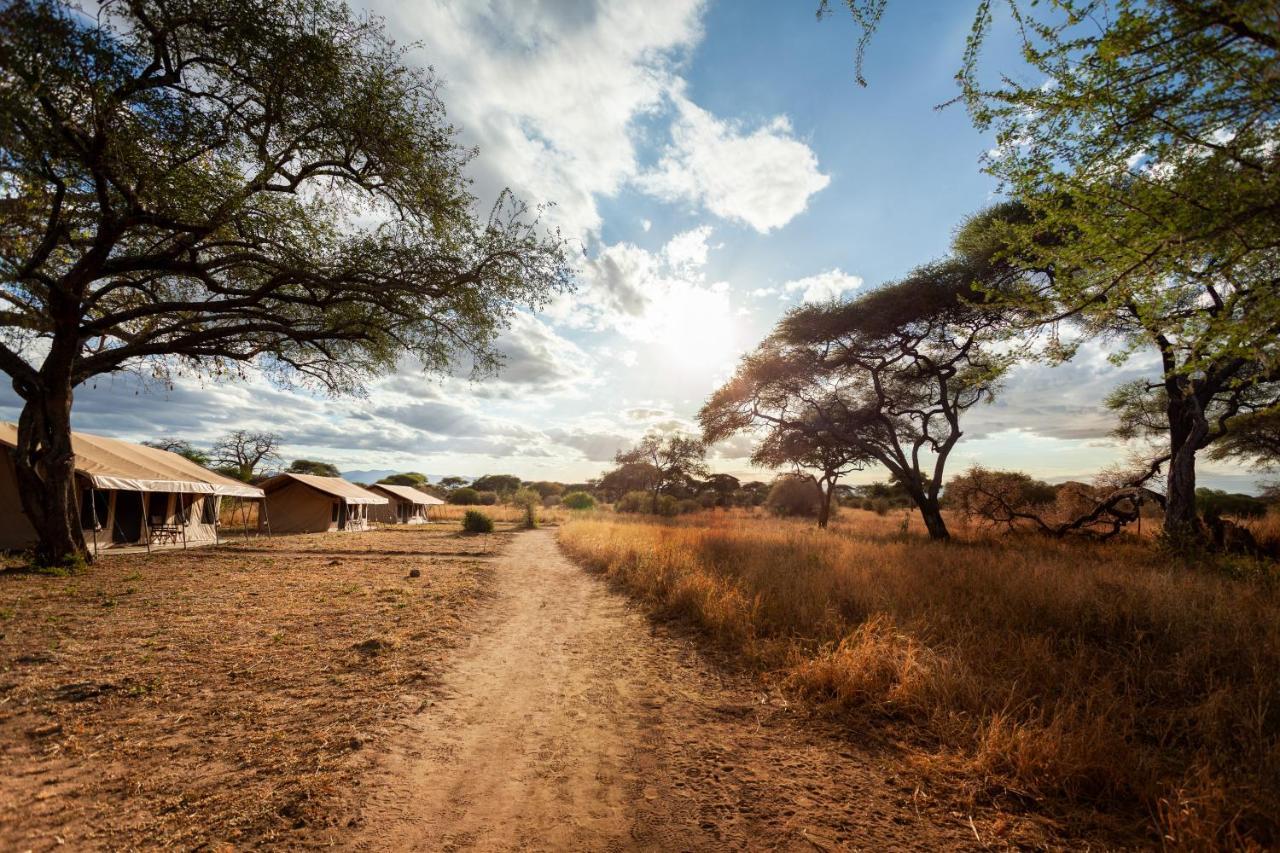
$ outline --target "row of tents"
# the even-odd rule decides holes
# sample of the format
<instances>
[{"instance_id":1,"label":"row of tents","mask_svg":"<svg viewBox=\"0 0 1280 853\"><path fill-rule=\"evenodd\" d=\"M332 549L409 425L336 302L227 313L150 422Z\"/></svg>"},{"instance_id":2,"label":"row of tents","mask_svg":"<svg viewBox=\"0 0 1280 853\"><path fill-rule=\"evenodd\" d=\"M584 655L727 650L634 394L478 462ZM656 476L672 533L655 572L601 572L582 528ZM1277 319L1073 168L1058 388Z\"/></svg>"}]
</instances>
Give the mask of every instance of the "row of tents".
<instances>
[{"instance_id":1,"label":"row of tents","mask_svg":"<svg viewBox=\"0 0 1280 853\"><path fill-rule=\"evenodd\" d=\"M362 487L339 478L283 473L253 486L212 472L176 453L95 435L74 432L73 443L80 521L86 541L94 552L125 548L189 547L217 543L232 532L244 535L367 530L372 522L391 524L421 524L429 521L428 508L441 500L410 487L384 484ZM0 423L0 550L20 550L34 545L35 531L24 513L11 451L16 446L17 428L11 423Z\"/></svg>"}]
</instances>

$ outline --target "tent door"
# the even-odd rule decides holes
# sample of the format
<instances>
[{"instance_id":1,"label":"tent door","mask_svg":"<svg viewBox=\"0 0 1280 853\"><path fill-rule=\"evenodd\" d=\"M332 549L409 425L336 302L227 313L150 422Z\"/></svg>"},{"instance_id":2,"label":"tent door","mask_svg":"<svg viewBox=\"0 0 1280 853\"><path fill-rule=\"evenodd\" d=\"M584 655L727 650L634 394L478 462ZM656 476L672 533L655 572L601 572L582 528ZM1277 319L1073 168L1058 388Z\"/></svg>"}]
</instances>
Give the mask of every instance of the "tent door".
<instances>
[{"instance_id":1,"label":"tent door","mask_svg":"<svg viewBox=\"0 0 1280 853\"><path fill-rule=\"evenodd\" d=\"M117 491L116 495L114 521L112 532L112 540L117 543L127 543L139 541L142 537L143 501L143 494L135 491Z\"/></svg>"}]
</instances>

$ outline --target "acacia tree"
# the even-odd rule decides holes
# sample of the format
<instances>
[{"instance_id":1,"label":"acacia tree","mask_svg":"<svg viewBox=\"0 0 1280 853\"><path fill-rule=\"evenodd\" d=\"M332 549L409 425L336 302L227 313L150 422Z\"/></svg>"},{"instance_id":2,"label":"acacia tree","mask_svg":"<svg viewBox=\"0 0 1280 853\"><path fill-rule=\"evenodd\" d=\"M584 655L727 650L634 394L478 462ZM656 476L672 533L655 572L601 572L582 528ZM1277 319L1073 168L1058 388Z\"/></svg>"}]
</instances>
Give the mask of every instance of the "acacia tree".
<instances>
[{"instance_id":1,"label":"acacia tree","mask_svg":"<svg viewBox=\"0 0 1280 853\"><path fill-rule=\"evenodd\" d=\"M146 446L175 453L201 466L207 466L209 462L209 454L199 449L186 440L174 437L163 437L153 440L141 442Z\"/></svg>"},{"instance_id":2,"label":"acacia tree","mask_svg":"<svg viewBox=\"0 0 1280 853\"><path fill-rule=\"evenodd\" d=\"M281 437L275 433L235 430L216 441L208 454L213 464L240 480L248 483L263 468L275 468L281 461L278 451Z\"/></svg>"},{"instance_id":3,"label":"acacia tree","mask_svg":"<svg viewBox=\"0 0 1280 853\"><path fill-rule=\"evenodd\" d=\"M978 57L992 25L992 0L979 0L974 27L957 79L977 127L995 132L998 144L984 166L1031 213L1023 224L1009 229L1009 245L1060 272L1039 295L1044 317L1079 320L1087 331L1121 342L1120 359L1136 348L1154 348L1161 359L1161 377L1145 391L1160 405L1167 448L1152 463L1167 466L1166 535L1174 541L1202 537L1195 504L1196 454L1228 431L1231 406L1251 395L1250 386L1280 380L1280 74L1280 23L1273 0L1113 0L1100 15L1096 0L1058 0L1048 5L1006 0L1023 36L1022 56L1030 68L1001 76L998 87L982 85ZM846 0L866 38L874 31L887 0ZM1055 242L1037 240L1046 230L1063 237Z\"/></svg>"},{"instance_id":4,"label":"acacia tree","mask_svg":"<svg viewBox=\"0 0 1280 853\"><path fill-rule=\"evenodd\" d=\"M789 312L757 350L744 358L734 378L712 395L699 414L705 441L716 441L753 428L800 434L817 446L825 446L851 460L873 460L889 470L912 498L932 538L949 538L938 500L947 458L961 436L961 414L982 400L989 400L1014 356L996 353L990 345L1001 339L1009 328L1007 315L983 307L986 295L975 283L996 281L992 269L979 259L958 257L919 269L901 282L886 285L855 300L802 306Z\"/></svg>"},{"instance_id":5,"label":"acacia tree","mask_svg":"<svg viewBox=\"0 0 1280 853\"><path fill-rule=\"evenodd\" d=\"M695 478L708 476L705 462L706 444L695 437L677 433L666 435L657 432L648 434L630 450L617 452L615 462L622 468L633 466L631 470L647 470L650 474L648 486L652 499L652 512L658 512L658 499L664 490Z\"/></svg>"},{"instance_id":6,"label":"acacia tree","mask_svg":"<svg viewBox=\"0 0 1280 853\"><path fill-rule=\"evenodd\" d=\"M38 535L37 559L57 563L85 550L76 516L70 426L74 389L92 377L133 368L166 378L188 370L222 377L251 364L282 381L301 381L340 393L412 352L428 370L442 370L458 352L470 352L481 369L495 365L494 337L517 305L537 305L570 282L561 240L543 233L525 208L504 194L488 217L477 217L462 171L473 152L458 146L431 74L408 69L376 19L357 17L336 0L133 0L103 4L96 20L57 0L17 0L0 10L0 263L0 364L22 401L14 461L25 510Z\"/></svg>"},{"instance_id":7,"label":"acacia tree","mask_svg":"<svg viewBox=\"0 0 1280 853\"><path fill-rule=\"evenodd\" d=\"M828 526L832 501L840 478L875 461L860 444L849 445L843 442L822 426L822 418L814 412L809 419L810 423L801 428L775 424L765 435L751 457L752 464L766 468L777 468L790 465L798 472L807 472L822 494L817 523L820 529Z\"/></svg>"},{"instance_id":8,"label":"acacia tree","mask_svg":"<svg viewBox=\"0 0 1280 853\"><path fill-rule=\"evenodd\" d=\"M286 473L331 477L340 477L341 473L337 467L331 463L321 461L304 459L296 459L286 468Z\"/></svg>"}]
</instances>

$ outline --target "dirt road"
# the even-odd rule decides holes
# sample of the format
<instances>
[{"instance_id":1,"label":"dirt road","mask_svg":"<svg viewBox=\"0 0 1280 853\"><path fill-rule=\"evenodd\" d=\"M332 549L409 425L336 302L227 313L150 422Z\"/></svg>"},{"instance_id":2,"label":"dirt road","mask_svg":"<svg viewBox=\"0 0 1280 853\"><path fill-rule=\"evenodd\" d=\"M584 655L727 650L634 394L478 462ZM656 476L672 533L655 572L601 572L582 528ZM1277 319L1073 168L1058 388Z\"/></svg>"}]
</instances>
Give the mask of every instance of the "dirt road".
<instances>
[{"instance_id":1,"label":"dirt road","mask_svg":"<svg viewBox=\"0 0 1280 853\"><path fill-rule=\"evenodd\" d=\"M397 733L362 815L356 847L372 850L630 850L954 848L979 844L966 816L947 810L852 745L840 743L746 681L720 674L700 658L692 643L655 626L621 594L562 557L549 530L517 535L497 567L497 597L467 648L460 650L433 697Z\"/></svg>"}]
</instances>

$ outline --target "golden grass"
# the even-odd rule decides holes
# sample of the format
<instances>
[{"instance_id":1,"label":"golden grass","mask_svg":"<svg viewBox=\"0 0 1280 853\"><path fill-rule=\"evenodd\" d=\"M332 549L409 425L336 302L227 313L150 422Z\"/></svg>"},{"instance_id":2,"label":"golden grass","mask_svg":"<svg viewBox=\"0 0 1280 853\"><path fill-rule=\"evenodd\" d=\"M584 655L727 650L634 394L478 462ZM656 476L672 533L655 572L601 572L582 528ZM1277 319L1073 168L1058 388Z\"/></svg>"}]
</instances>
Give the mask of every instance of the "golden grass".
<instances>
[{"instance_id":1,"label":"golden grass","mask_svg":"<svg viewBox=\"0 0 1280 853\"><path fill-rule=\"evenodd\" d=\"M1087 811L1101 821L1147 831L1144 841L1184 848L1280 844L1280 597L1271 585L1168 564L1152 544L1132 536L1104 545L1033 538L987 539L970 533L947 545L923 539L913 518L903 533L903 516L847 511L827 533L801 523L717 512L671 522L601 516L568 522L559 537L571 556L619 581L664 614L686 618L816 707L863 726L874 722L909 742L921 767L957 776L973 799L997 799L1005 806L1050 800L1062 814Z\"/></svg>"},{"instance_id":2,"label":"golden grass","mask_svg":"<svg viewBox=\"0 0 1280 853\"><path fill-rule=\"evenodd\" d=\"M505 523L521 523L524 519L524 508L510 505L461 505L446 504L430 506L429 511L430 521L439 521L460 522L467 511L474 510L484 513L496 522ZM553 526L563 523L573 516L575 512L559 507L537 508L538 523Z\"/></svg>"}]
</instances>

